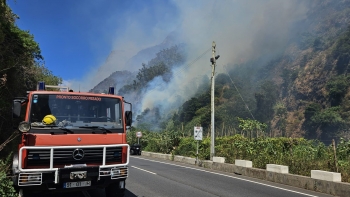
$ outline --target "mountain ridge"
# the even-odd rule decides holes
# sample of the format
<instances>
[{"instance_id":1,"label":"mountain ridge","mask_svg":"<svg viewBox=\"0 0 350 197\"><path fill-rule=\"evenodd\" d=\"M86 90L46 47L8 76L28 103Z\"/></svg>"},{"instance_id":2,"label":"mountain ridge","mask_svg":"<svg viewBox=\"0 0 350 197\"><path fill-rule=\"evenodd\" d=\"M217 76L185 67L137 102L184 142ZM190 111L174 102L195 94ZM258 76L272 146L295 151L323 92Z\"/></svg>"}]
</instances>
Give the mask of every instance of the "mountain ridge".
<instances>
[{"instance_id":1,"label":"mountain ridge","mask_svg":"<svg viewBox=\"0 0 350 197\"><path fill-rule=\"evenodd\" d=\"M89 92L94 92L99 93L106 92L110 86L114 86L117 91L125 85L132 83L131 79L136 77L138 70L142 68L142 63L146 63L156 56L157 53L162 50L173 46L177 44L176 37L176 32L171 32L162 42L162 43L143 49L138 52L132 57L125 61L125 66L120 66L123 67L128 68L128 70L123 69L119 70L114 69L110 75L101 81L99 83L89 90ZM113 50L108 56L106 60L104 65L110 65L114 63L120 61L116 57L120 56L118 52L122 50ZM122 80L116 80L120 78ZM113 67L109 69L110 71Z\"/></svg>"}]
</instances>

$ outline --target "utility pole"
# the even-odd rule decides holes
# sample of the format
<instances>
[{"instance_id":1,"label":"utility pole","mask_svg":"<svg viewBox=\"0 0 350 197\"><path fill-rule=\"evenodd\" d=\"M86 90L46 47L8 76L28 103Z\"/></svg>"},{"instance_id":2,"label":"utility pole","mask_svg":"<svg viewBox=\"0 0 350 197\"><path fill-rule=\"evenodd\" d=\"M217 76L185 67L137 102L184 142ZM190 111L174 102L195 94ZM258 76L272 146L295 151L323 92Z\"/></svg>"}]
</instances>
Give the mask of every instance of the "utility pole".
<instances>
[{"instance_id":1,"label":"utility pole","mask_svg":"<svg viewBox=\"0 0 350 197\"><path fill-rule=\"evenodd\" d=\"M213 160L213 158L215 155L215 123L214 125L215 117L215 107L214 109L215 104L214 100L215 98L214 94L215 88L215 71L216 61L220 56L218 55L217 57L215 54L216 52L215 47L216 49L216 44L213 40L212 47L212 58L210 58L210 60L212 64L212 68L211 83L211 142L210 155L210 159Z\"/></svg>"}]
</instances>

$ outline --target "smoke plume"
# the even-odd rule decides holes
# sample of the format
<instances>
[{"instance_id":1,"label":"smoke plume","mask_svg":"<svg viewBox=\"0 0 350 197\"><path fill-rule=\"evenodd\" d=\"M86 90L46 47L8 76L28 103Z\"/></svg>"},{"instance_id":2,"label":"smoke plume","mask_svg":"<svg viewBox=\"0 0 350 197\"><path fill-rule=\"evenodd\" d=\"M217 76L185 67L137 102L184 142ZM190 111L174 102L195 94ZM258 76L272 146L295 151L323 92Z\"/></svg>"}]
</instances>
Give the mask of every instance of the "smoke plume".
<instances>
[{"instance_id":1,"label":"smoke plume","mask_svg":"<svg viewBox=\"0 0 350 197\"><path fill-rule=\"evenodd\" d=\"M209 60L212 55L211 47L214 40L216 44L216 54L221 56L217 62L216 74L223 72L223 65L230 65L265 56L267 58L279 53L284 49L293 36L291 32L297 22L304 19L308 10L308 5L303 1L282 1L276 0L254 1L206 1L196 0L194 1L174 1L179 12L179 16L180 22L175 31L179 36L178 42L186 43L188 47L188 61L193 60L205 53L203 57L191 65L187 64L173 70L174 76L170 83L166 84L159 82L158 77L150 83L142 101L142 110L156 106L161 109L161 113L166 113L174 107L178 106L195 94L198 87L204 75L210 77L211 73L211 64Z\"/></svg>"},{"instance_id":2,"label":"smoke plume","mask_svg":"<svg viewBox=\"0 0 350 197\"><path fill-rule=\"evenodd\" d=\"M255 0L240 1L236 0L175 0L165 5L161 3L154 3L152 8L147 7L139 13L131 13L125 12L121 17L125 22L124 29L116 30L112 54L97 69L93 69L83 82L81 89L88 90L115 71L127 70L136 71L141 67L141 63L146 63L155 57L157 46L164 46L169 47L169 45L159 45L168 35L172 33L177 35L171 43L185 43L187 47L187 63L173 69L173 76L170 82L164 82L160 77L156 77L143 91L141 102L137 104L136 115L147 109L158 108L161 114L166 114L194 95L201 84L204 75L210 79L211 71L211 64L209 60L212 56L212 41L216 42L216 54L221 56L217 62L216 74L224 72L223 66L244 62L248 60L263 57L269 58L283 50L294 35L296 23L304 19L311 4L305 1ZM142 58L135 59L139 51L149 49L155 47L148 55L143 54ZM149 15L153 15L153 23L147 22L148 26L144 24L143 18ZM198 59L193 63L189 62ZM133 61L128 61L133 57Z\"/></svg>"}]
</instances>

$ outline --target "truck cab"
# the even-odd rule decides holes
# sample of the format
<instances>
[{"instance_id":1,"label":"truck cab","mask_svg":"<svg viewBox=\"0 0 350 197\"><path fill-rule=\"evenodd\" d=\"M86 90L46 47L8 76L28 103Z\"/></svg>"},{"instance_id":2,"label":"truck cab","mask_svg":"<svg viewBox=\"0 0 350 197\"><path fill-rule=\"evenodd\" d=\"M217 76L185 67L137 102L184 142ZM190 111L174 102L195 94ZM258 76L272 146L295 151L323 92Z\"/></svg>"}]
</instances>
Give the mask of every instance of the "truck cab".
<instances>
[{"instance_id":1,"label":"truck cab","mask_svg":"<svg viewBox=\"0 0 350 197\"><path fill-rule=\"evenodd\" d=\"M48 86L54 91L49 91L44 82L39 82L37 91L27 91L27 97L15 98L13 102L13 116L18 123L17 127L21 134L21 141L18 147L18 153L14 155L12 170L14 183L19 192L20 197L30 193L41 192L65 192L77 190L87 190L97 188L105 188L106 197L124 196L125 188L125 181L128 176L128 169L130 148L126 140L126 129L132 125L132 105L124 100L122 96L114 95L114 88L110 86L108 94L99 94L75 92L58 86ZM125 110L125 105L128 105L128 111Z\"/></svg>"}]
</instances>

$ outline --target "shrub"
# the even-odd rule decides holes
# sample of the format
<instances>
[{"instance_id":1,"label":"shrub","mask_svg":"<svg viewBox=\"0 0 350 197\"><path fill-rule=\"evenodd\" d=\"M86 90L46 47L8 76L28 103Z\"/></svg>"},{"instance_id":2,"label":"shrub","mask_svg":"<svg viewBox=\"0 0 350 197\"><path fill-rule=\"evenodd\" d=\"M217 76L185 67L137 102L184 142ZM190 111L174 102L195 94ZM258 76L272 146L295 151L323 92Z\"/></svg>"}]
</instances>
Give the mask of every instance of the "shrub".
<instances>
[{"instance_id":1,"label":"shrub","mask_svg":"<svg viewBox=\"0 0 350 197\"><path fill-rule=\"evenodd\" d=\"M320 111L321 111L322 108L320 104L316 103L312 103L310 104L306 107L304 114L305 116L306 121L307 120L311 120L312 117Z\"/></svg>"},{"instance_id":2,"label":"shrub","mask_svg":"<svg viewBox=\"0 0 350 197\"><path fill-rule=\"evenodd\" d=\"M0 196L13 197L17 196L15 189L14 189L12 180L7 176L7 174L10 164L10 159L12 154L11 154L4 160L0 159Z\"/></svg>"},{"instance_id":3,"label":"shrub","mask_svg":"<svg viewBox=\"0 0 350 197\"><path fill-rule=\"evenodd\" d=\"M340 114L339 113L340 107L329 107L331 108L327 108L314 115L311 119L313 123L327 125L336 125L344 123L344 122Z\"/></svg>"},{"instance_id":4,"label":"shrub","mask_svg":"<svg viewBox=\"0 0 350 197\"><path fill-rule=\"evenodd\" d=\"M341 75L334 78L327 82L326 87L326 88L329 93L329 97L332 102L333 105L339 105L339 104L341 100L345 95L349 86L349 78L345 76Z\"/></svg>"},{"instance_id":5,"label":"shrub","mask_svg":"<svg viewBox=\"0 0 350 197\"><path fill-rule=\"evenodd\" d=\"M265 169L266 165L270 163L289 166L290 173L306 176L310 176L311 169L316 169L328 171L336 171L336 169L333 150L331 146L327 146L323 143L316 140L308 140L301 138L271 138L261 137L250 140L240 135L233 135L235 136L221 137L216 138L215 145L216 156L226 157L226 163L234 163L235 159L243 159L253 161L253 167ZM342 139L337 148L338 169L342 176L342 181L350 181L349 173L350 169L349 155L350 151L350 141L346 141ZM176 150L174 154L191 157L195 157L196 149L196 141L191 137L181 139L179 147ZM199 142L199 158L208 160L210 157L210 138L205 138Z\"/></svg>"}]
</instances>

